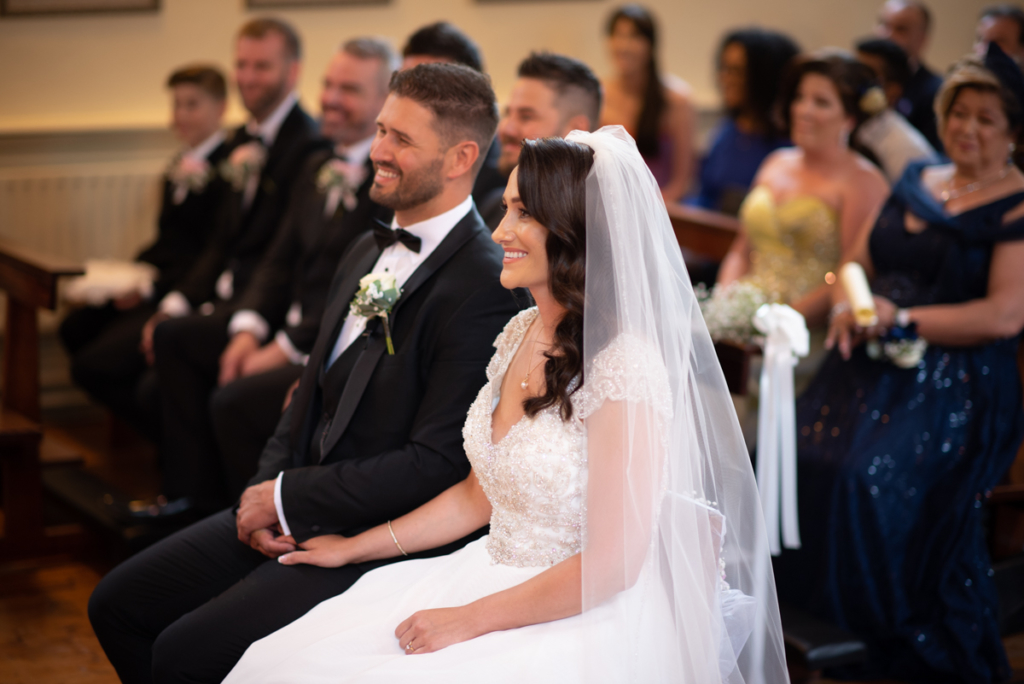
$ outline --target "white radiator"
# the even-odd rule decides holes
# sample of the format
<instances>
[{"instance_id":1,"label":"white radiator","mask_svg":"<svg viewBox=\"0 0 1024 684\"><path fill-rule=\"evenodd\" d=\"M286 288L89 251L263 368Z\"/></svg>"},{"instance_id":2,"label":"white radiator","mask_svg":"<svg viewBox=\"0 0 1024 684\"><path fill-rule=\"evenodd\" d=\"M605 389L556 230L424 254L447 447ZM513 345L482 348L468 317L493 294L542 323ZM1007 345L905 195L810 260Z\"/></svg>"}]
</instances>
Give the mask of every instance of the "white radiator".
<instances>
[{"instance_id":1,"label":"white radiator","mask_svg":"<svg viewBox=\"0 0 1024 684\"><path fill-rule=\"evenodd\" d=\"M0 235L31 249L79 261L89 258L132 258L137 251L153 239L159 207L160 177L164 162L157 160L127 160L122 161L12 167L0 168Z\"/></svg>"}]
</instances>

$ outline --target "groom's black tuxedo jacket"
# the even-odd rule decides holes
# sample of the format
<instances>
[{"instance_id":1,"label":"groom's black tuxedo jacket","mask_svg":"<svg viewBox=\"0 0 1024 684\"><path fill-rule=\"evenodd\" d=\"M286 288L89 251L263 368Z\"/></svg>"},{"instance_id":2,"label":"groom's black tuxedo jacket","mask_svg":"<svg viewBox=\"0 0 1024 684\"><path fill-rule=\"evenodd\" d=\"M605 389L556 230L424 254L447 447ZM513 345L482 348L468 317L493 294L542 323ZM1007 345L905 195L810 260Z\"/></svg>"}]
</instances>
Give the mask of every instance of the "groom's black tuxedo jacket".
<instances>
[{"instance_id":1,"label":"groom's black tuxedo jacket","mask_svg":"<svg viewBox=\"0 0 1024 684\"><path fill-rule=\"evenodd\" d=\"M332 158L332 152L327 149L314 152L307 157L294 187L282 225L257 268L248 286L236 303L236 308L254 310L266 320L273 331L283 327L292 343L302 353L309 353L316 340L333 276L344 253L358 236L372 229L374 219L390 222L393 213L369 199L373 170L369 159L365 164L366 178L355 194L357 204L349 211L341 201L331 216L325 216L326 194L318 188L317 180L321 167ZM302 316L298 325L284 325L286 313L293 301L300 303Z\"/></svg>"},{"instance_id":2,"label":"groom's black tuxedo jacket","mask_svg":"<svg viewBox=\"0 0 1024 684\"><path fill-rule=\"evenodd\" d=\"M266 156L255 195L248 209L243 209L243 192L230 188L219 210L217 231L188 274L182 279L177 288L194 307L215 298L215 284L224 270L232 270L234 299L238 298L246 288L258 264L281 224L295 180L307 155L330 144L319 136L317 123L296 103L285 118ZM253 139L242 126L235 131L231 144L232 150Z\"/></svg>"},{"instance_id":3,"label":"groom's black tuxedo jacket","mask_svg":"<svg viewBox=\"0 0 1024 684\"><path fill-rule=\"evenodd\" d=\"M282 502L287 523L297 541L328 533L353 534L412 510L466 477L470 468L463 449L462 429L470 404L486 381L485 370L493 351L493 341L526 298L500 286L502 253L474 208L462 219L409 278L390 316L395 355L388 355L382 327L376 319L333 365L350 369L342 386L327 394L337 396L335 410L325 412L325 393L332 376L322 369L334 346L360 278L371 271L380 253L371 233L354 242L339 266L319 334L295 397L263 452L253 485L276 477L283 469Z\"/></svg>"}]
</instances>

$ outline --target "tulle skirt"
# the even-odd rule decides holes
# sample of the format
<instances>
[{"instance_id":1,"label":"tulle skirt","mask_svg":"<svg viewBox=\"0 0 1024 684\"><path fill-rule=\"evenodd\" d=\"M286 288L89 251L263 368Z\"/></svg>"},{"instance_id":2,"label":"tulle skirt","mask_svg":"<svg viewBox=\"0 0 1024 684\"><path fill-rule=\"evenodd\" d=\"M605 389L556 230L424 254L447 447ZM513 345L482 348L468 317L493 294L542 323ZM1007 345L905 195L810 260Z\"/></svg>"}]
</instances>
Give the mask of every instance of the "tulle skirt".
<instances>
[{"instance_id":1,"label":"tulle skirt","mask_svg":"<svg viewBox=\"0 0 1024 684\"><path fill-rule=\"evenodd\" d=\"M395 627L418 610L460 606L527 581L545 569L491 564L485 537L448 556L395 563L367 573L345 593L324 602L292 624L252 644L224 682L231 684L375 682L499 683L546 682L622 682L630 679L622 669L623 661L611 657L607 663L593 663L594 643L584 651L583 634L585 624L587 639L607 640L609 654L618 651L613 619L609 617L603 630L600 615L588 614L506 631L495 632L427 654L406 655L394 635Z\"/></svg>"}]
</instances>

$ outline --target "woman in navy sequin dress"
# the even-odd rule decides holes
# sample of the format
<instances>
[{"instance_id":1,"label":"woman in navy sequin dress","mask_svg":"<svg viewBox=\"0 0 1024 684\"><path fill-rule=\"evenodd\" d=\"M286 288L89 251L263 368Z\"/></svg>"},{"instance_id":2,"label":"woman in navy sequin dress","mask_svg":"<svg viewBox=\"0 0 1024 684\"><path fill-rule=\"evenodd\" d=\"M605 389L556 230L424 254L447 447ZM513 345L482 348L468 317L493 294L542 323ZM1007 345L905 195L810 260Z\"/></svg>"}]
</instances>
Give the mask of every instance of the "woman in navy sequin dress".
<instances>
[{"instance_id":1,"label":"woman in navy sequin dress","mask_svg":"<svg viewBox=\"0 0 1024 684\"><path fill-rule=\"evenodd\" d=\"M939 94L940 129L953 165L908 168L866 236L858 259L871 274L880 323L877 329L858 330L843 303L837 304L829 337L839 343L797 405L800 526L803 547L775 559L780 598L857 634L870 645L867 664L836 675L858 678L882 677L924 682L1000 682L1011 676L996 622L997 599L982 524L985 497L1013 462L1024 434L1020 377L1016 362L1024 309L1024 175L1007 161L1023 120L1015 95L979 64L960 63ZM920 362L906 370L886 360L871 360L860 342L884 327L907 326L909 321L930 344Z\"/></svg>"}]
</instances>

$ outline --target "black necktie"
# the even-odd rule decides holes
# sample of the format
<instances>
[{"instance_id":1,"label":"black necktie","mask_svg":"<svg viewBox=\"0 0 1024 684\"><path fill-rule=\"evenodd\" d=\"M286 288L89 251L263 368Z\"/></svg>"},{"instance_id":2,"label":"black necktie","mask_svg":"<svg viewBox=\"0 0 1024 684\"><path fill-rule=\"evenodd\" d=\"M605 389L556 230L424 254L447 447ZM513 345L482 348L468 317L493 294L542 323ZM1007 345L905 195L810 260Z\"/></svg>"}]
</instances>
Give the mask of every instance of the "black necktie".
<instances>
[{"instance_id":1,"label":"black necktie","mask_svg":"<svg viewBox=\"0 0 1024 684\"><path fill-rule=\"evenodd\" d=\"M413 252L419 253L421 248L421 239L418 237L401 228L393 229L387 224L379 220L375 219L374 232L374 237L378 246L382 251L397 242L400 242Z\"/></svg>"}]
</instances>

